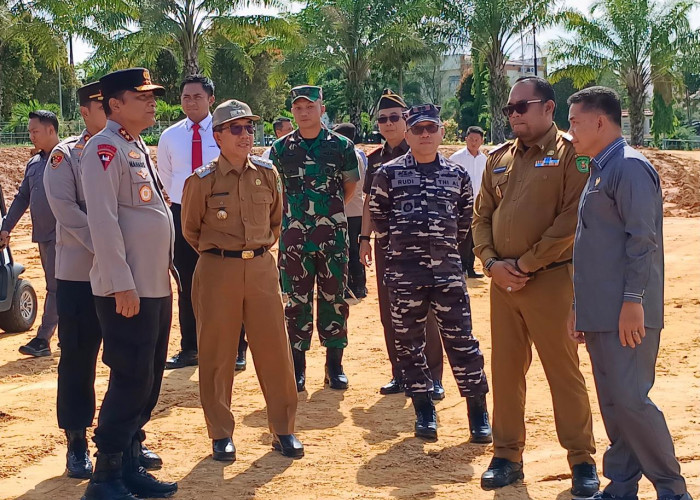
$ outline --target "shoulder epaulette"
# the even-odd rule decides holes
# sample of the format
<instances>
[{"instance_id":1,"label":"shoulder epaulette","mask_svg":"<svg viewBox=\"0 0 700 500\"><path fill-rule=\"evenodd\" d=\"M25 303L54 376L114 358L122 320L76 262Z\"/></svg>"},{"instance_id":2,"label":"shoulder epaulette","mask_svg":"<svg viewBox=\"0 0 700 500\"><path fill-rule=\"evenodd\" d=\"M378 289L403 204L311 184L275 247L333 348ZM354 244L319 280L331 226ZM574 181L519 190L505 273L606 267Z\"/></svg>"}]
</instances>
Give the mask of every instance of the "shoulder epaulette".
<instances>
[{"instance_id":1,"label":"shoulder epaulette","mask_svg":"<svg viewBox=\"0 0 700 500\"><path fill-rule=\"evenodd\" d=\"M496 146L488 152L489 155L493 154L498 151L502 149L507 146L509 146L513 143L510 141L506 141Z\"/></svg>"},{"instance_id":2,"label":"shoulder epaulette","mask_svg":"<svg viewBox=\"0 0 700 500\"><path fill-rule=\"evenodd\" d=\"M559 134L561 135L560 136L569 142L573 142L573 138L569 133L563 132Z\"/></svg>"},{"instance_id":3,"label":"shoulder epaulette","mask_svg":"<svg viewBox=\"0 0 700 500\"><path fill-rule=\"evenodd\" d=\"M273 169L274 165L272 161L266 159L256 155L250 155L249 158L251 162L252 163L257 166L269 169Z\"/></svg>"},{"instance_id":4,"label":"shoulder epaulette","mask_svg":"<svg viewBox=\"0 0 700 500\"><path fill-rule=\"evenodd\" d=\"M212 162L208 164L195 169L194 173L200 178L203 178L212 173L216 170L216 163Z\"/></svg>"}]
</instances>

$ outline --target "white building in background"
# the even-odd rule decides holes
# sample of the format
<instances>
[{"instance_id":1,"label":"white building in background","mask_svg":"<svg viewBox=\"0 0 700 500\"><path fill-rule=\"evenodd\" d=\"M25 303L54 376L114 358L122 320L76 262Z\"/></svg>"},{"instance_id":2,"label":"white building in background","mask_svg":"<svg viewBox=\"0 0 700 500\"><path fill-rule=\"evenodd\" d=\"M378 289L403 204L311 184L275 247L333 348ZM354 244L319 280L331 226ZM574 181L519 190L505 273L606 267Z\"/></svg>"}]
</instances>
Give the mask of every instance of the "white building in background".
<instances>
[{"instance_id":1,"label":"white building in background","mask_svg":"<svg viewBox=\"0 0 700 500\"><path fill-rule=\"evenodd\" d=\"M629 115L629 111L626 109L622 109L622 130L623 136L627 141L631 141L631 127ZM652 138L651 131L651 120L654 113L649 109L644 109L644 124L643 128L644 132L644 139L647 140Z\"/></svg>"}]
</instances>

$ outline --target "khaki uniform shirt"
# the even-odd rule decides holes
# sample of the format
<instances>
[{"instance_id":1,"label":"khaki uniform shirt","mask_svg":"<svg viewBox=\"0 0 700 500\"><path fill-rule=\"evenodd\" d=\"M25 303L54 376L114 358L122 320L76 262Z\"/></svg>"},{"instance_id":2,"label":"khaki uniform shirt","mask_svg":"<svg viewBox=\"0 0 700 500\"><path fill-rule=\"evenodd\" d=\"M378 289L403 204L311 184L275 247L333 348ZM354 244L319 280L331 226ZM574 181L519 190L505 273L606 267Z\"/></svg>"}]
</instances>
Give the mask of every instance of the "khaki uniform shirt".
<instances>
[{"instance_id":1,"label":"khaki uniform shirt","mask_svg":"<svg viewBox=\"0 0 700 500\"><path fill-rule=\"evenodd\" d=\"M135 289L141 298L162 298L171 295L169 270L174 269L172 263L174 236L174 230L171 212L164 198L161 181L151 163L147 147L139 137L134 138L116 122L108 120L105 128L89 140L84 149L80 165L81 177L86 202L88 223L95 253L94 263L90 273L90 278L93 294L97 296L109 296L117 292Z\"/></svg>"},{"instance_id":2,"label":"khaki uniform shirt","mask_svg":"<svg viewBox=\"0 0 700 500\"><path fill-rule=\"evenodd\" d=\"M527 150L519 139L504 144L490 152L479 195L475 204L473 230L475 253L483 262L492 257L501 258L519 258L519 264L533 272L552 263L571 260L577 217L578 202L588 176L588 170L577 167L575 150L568 135L561 132L553 124L544 136Z\"/></svg>"},{"instance_id":3,"label":"khaki uniform shirt","mask_svg":"<svg viewBox=\"0 0 700 500\"><path fill-rule=\"evenodd\" d=\"M264 247L270 247L279 239L282 216L282 187L279 175L272 162L252 154L240 175L222 154L217 159L205 166L198 168L185 182L182 201L182 230L185 238L196 251L201 252L210 249L238 251L243 250L254 250Z\"/></svg>"},{"instance_id":4,"label":"khaki uniform shirt","mask_svg":"<svg viewBox=\"0 0 700 500\"><path fill-rule=\"evenodd\" d=\"M62 280L87 282L92 265L94 252L87 219L87 213L79 167L82 153L90 136L85 129L80 136L68 138L57 145L51 153L48 165L44 173L44 183L46 195L52 211L56 219L56 260L55 277Z\"/></svg>"}]
</instances>

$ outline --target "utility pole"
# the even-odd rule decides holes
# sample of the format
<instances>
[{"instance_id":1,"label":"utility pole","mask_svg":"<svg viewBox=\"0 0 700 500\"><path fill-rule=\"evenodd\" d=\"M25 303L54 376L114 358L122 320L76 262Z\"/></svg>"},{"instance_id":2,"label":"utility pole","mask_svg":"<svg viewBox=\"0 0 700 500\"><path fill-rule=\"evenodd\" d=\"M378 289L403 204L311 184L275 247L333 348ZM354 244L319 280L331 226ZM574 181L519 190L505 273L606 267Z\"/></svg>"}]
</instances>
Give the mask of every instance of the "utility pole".
<instances>
[{"instance_id":1,"label":"utility pole","mask_svg":"<svg viewBox=\"0 0 700 500\"><path fill-rule=\"evenodd\" d=\"M60 113L59 114L62 121L63 118L63 113L62 115L63 109L62 92L61 73L61 69L59 64L58 69L58 91L59 105L59 109Z\"/></svg>"},{"instance_id":2,"label":"utility pole","mask_svg":"<svg viewBox=\"0 0 700 500\"><path fill-rule=\"evenodd\" d=\"M538 74L537 55L536 34L536 27L534 23L533 26L533 43L534 75L537 76Z\"/></svg>"}]
</instances>

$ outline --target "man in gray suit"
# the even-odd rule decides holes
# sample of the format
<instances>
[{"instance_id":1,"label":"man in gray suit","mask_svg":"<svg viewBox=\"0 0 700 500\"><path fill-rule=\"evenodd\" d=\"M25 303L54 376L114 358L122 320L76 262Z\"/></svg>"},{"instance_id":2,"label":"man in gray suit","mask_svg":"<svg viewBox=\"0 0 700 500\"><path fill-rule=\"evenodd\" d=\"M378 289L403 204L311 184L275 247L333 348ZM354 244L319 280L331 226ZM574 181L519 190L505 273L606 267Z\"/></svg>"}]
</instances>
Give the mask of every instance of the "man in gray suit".
<instances>
[{"instance_id":1,"label":"man in gray suit","mask_svg":"<svg viewBox=\"0 0 700 500\"><path fill-rule=\"evenodd\" d=\"M595 494L592 499L636 500L639 480L644 473L654 486L659 500L691 500L675 454L672 438L662 413L648 396L655 379L655 366L663 323L663 287L664 275L662 195L658 173L643 155L627 145L621 134L621 107L619 98L613 90L603 87L589 87L569 97L570 132L577 154L577 169L590 174L580 200L573 258L574 270L574 302L567 330L574 341L585 343L590 355L602 415L610 443L603 460L603 473L611 481L603 491Z\"/></svg>"},{"instance_id":2,"label":"man in gray suit","mask_svg":"<svg viewBox=\"0 0 700 500\"><path fill-rule=\"evenodd\" d=\"M32 241L38 243L40 256L46 282L46 296L41 324L38 329L36 337L27 344L19 348L20 353L36 357L51 355L50 342L58 323L56 297L55 260L56 256L56 221L49 205L44 188L43 177L50 153L59 142L58 131L58 119L54 113L44 110L29 112L28 127L31 141L39 152L31 158L27 165L24 177L0 229L0 249L9 244L11 233L22 216L30 208L32 227Z\"/></svg>"}]
</instances>

